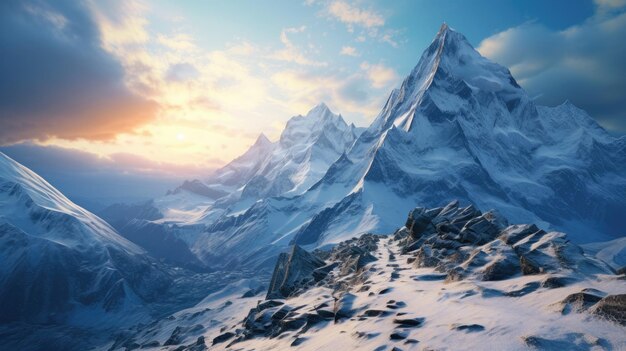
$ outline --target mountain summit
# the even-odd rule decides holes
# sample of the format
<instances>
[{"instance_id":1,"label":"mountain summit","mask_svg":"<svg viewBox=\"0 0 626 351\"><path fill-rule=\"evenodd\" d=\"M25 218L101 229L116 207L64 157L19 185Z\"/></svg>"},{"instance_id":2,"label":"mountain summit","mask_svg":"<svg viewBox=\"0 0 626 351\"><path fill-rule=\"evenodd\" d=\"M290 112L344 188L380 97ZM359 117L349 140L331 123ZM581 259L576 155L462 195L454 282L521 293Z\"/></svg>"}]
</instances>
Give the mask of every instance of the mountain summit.
<instances>
[{"instance_id":1,"label":"mountain summit","mask_svg":"<svg viewBox=\"0 0 626 351\"><path fill-rule=\"evenodd\" d=\"M189 241L193 251L208 264L217 264L227 257L231 266L267 264L269 255L280 253L290 243L304 245L307 249L329 245L366 233L390 233L414 205L439 206L452 197L481 209L493 208L515 223L536 223L544 229L563 230L577 243L607 240L624 234L626 206L626 138L617 139L609 135L588 114L569 103L554 107L537 106L517 83L508 69L481 56L461 34L444 24L401 86L391 92L384 107L368 128L361 131L347 124L322 103L303 116L296 116L288 121L279 141L271 144L256 145L204 182L209 187L230 193L220 199L207 201L184 221L169 220L183 225L176 235L189 230L199 234Z\"/></svg>"}]
</instances>

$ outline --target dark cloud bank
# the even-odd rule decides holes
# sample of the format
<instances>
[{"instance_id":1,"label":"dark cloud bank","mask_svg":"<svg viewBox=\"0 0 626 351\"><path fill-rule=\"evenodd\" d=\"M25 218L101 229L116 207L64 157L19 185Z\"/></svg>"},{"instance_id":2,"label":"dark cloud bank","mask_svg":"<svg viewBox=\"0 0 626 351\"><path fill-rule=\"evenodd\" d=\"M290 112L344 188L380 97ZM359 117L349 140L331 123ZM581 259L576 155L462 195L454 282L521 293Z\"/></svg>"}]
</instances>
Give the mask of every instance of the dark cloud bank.
<instances>
[{"instance_id":1,"label":"dark cloud bank","mask_svg":"<svg viewBox=\"0 0 626 351\"><path fill-rule=\"evenodd\" d=\"M153 118L156 108L155 104L131 92L124 84L124 71L120 63L101 47L101 35L93 17L84 2L71 0L63 1L5 0L0 2L0 114L0 143L4 144L30 139L45 139L53 136L69 139L77 138L108 139L121 132L130 131Z\"/></svg>"}]
</instances>

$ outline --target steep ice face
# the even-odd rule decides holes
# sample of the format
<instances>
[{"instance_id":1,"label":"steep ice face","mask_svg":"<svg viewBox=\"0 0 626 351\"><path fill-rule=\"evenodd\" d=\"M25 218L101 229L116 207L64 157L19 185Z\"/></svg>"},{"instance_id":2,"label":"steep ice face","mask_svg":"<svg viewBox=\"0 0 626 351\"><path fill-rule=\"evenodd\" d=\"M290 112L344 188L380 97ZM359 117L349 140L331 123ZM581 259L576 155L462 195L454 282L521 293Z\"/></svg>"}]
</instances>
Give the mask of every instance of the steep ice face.
<instances>
[{"instance_id":1,"label":"steep ice face","mask_svg":"<svg viewBox=\"0 0 626 351\"><path fill-rule=\"evenodd\" d=\"M137 254L143 252L140 248L121 237L105 222L96 216L72 202L55 188L38 175L10 158L4 154L0 152L0 220L22 229L32 235L40 236L67 246L92 245L96 242L116 245L131 253ZM52 216L63 216L79 225L81 235L66 236L42 228L34 228L33 223L35 219L34 211L40 211L48 213ZM22 210L27 207L29 211Z\"/></svg>"},{"instance_id":2,"label":"steep ice face","mask_svg":"<svg viewBox=\"0 0 626 351\"><path fill-rule=\"evenodd\" d=\"M412 130L416 114L424 113L428 119L435 122L444 119L454 119L470 96L477 93L489 100L496 96L512 109L523 100L527 100L526 95L516 82L507 69L482 57L471 45L464 36L444 24L430 45L425 51L416 66L404 81L399 89L392 92L383 110L370 129L378 132L389 129L392 124L405 131ZM485 100L478 103L485 104Z\"/></svg>"},{"instance_id":3,"label":"steep ice face","mask_svg":"<svg viewBox=\"0 0 626 351\"><path fill-rule=\"evenodd\" d=\"M617 212L626 210L626 201L618 199L625 195L626 169L623 165L623 143L611 137L583 111L568 103L555 108L537 107L515 81L508 70L480 56L461 34L444 25L400 88L392 92L385 106L373 124L360 136L347 154L332 165L319 183L304 196L314 201L340 202L355 193L362 193L360 209L356 210L353 200L349 215L334 214L333 221L337 223L353 221L356 213L369 213L366 226L355 226L365 231L391 230L382 226L385 213L403 213L405 200L417 201L433 205L438 197L452 196L471 201L481 207L495 207L516 221L534 221L568 230L574 239L581 242L606 239L620 235ZM329 237L321 232L319 238Z\"/></svg>"}]
</instances>

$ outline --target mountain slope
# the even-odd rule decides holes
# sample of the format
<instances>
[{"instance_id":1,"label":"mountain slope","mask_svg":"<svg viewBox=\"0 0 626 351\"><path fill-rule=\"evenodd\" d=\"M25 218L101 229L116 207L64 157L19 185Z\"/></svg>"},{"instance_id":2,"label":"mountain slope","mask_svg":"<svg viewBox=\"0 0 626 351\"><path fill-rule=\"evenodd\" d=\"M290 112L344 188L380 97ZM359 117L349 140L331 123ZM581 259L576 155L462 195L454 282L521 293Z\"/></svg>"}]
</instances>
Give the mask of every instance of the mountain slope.
<instances>
[{"instance_id":1,"label":"mountain slope","mask_svg":"<svg viewBox=\"0 0 626 351\"><path fill-rule=\"evenodd\" d=\"M171 278L148 259L143 250L117 234L113 228L96 216L74 204L39 176L0 152L0 256L3 262L0 271L0 321L4 323L17 322L62 324L73 323L103 325L111 322L111 316L119 314L115 323L123 323L123 319L137 318L133 314L146 314L145 304L158 298L172 283ZM91 310L90 315L80 315L83 310ZM112 315L104 319L105 312Z\"/></svg>"},{"instance_id":2,"label":"mountain slope","mask_svg":"<svg viewBox=\"0 0 626 351\"><path fill-rule=\"evenodd\" d=\"M196 205L197 193L191 201L181 200L177 206L170 206L168 197L155 201L171 212L160 223L177 224L176 231L200 259L209 264L267 262L267 255L276 255L292 243L312 248L331 245L368 232L389 233L416 202L439 207L441 199L453 197L481 208L494 208L514 222L534 222L542 228L566 231L571 239L579 243L608 240L624 235L626 206L626 137L613 138L588 115L568 102L556 107L536 106L507 69L482 57L461 34L444 24L400 88L392 92L380 113L365 131L356 131L322 105L311 110L307 116L294 117L287 125L279 141L271 146L262 137L245 156L233 162L242 167L227 166L216 178L205 185L231 192L226 197Z\"/></svg>"},{"instance_id":3,"label":"mountain slope","mask_svg":"<svg viewBox=\"0 0 626 351\"><path fill-rule=\"evenodd\" d=\"M378 117L328 169L322 178L304 193L291 198L266 197L242 212L223 213L208 226L195 250L212 262L219 262L221 253L228 255L236 249L241 262L247 262L245 253L256 257L255 252L280 252L290 242L313 248L332 244L369 232L382 233L391 231L416 201L431 206L441 205L439 199L453 197L475 204L479 208L494 208L514 222L533 222L545 229L566 229L570 238L580 243L606 240L623 235L624 219L620 213L626 213L626 138L614 139L583 111L568 103L553 108L536 106L506 69L482 57L461 34L444 25L400 88L393 91Z\"/></svg>"},{"instance_id":4,"label":"mountain slope","mask_svg":"<svg viewBox=\"0 0 626 351\"><path fill-rule=\"evenodd\" d=\"M624 274L617 275L604 263L587 255L577 246L566 240L563 233L542 231L534 225L508 225L506 220L493 211L483 213L471 206L461 207L457 201L440 208L416 208L410 212L405 225L392 235L380 236L369 234L340 243L331 250L307 252L296 246L278 260L265 301L253 281L240 282L225 288L191 309L180 311L174 317L140 328L117 345L133 343L147 349L156 349L166 344L185 350L213 349L264 350L296 348L301 350L352 349L382 350L401 349L442 349L563 350L620 349L626 347L624 335L626 300L623 289Z\"/></svg>"},{"instance_id":5,"label":"mountain slope","mask_svg":"<svg viewBox=\"0 0 626 351\"><path fill-rule=\"evenodd\" d=\"M626 167L622 161L624 157L623 139L612 138L585 113L568 103L554 108L536 107L506 69L481 57L461 34L444 25L400 89L393 92L379 116L355 143L344 159L332 166L309 197L314 198L323 193L333 192L335 201L345 201L351 193L361 193L361 213L372 206L371 231L387 231L392 228L380 224L380 218L385 218L386 197L392 198L387 202L402 204L406 198L435 206L442 195L462 198L485 208L494 207L513 220L523 222L532 221L568 229L571 237L580 242L596 241L623 235L624 222L619 213L626 211ZM401 214L410 207L398 205ZM378 194L385 190L392 190L389 195Z\"/></svg>"}]
</instances>

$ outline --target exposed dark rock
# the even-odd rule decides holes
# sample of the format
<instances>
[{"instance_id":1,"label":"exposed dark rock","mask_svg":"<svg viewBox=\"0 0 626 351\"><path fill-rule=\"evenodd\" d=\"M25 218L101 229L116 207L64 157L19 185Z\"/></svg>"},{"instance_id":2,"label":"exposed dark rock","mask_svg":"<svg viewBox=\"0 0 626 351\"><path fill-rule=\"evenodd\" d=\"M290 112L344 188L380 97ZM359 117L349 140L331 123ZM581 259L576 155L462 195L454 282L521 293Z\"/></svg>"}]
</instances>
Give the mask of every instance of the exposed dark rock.
<instances>
[{"instance_id":1,"label":"exposed dark rock","mask_svg":"<svg viewBox=\"0 0 626 351\"><path fill-rule=\"evenodd\" d=\"M409 333L398 331L391 334L390 335L390 339L393 340L403 340L407 338L408 334Z\"/></svg>"},{"instance_id":2,"label":"exposed dark rock","mask_svg":"<svg viewBox=\"0 0 626 351\"><path fill-rule=\"evenodd\" d=\"M315 281L313 274L315 270L326 265L324 261L296 245L294 245L290 253L280 253L278 261L274 270L266 298L283 298L291 295L301 288L311 284Z\"/></svg>"},{"instance_id":3,"label":"exposed dark rock","mask_svg":"<svg viewBox=\"0 0 626 351\"><path fill-rule=\"evenodd\" d=\"M268 308L270 308L282 305L284 304L284 302L275 300L266 300L258 305L256 309L259 311L262 311Z\"/></svg>"},{"instance_id":4,"label":"exposed dark rock","mask_svg":"<svg viewBox=\"0 0 626 351\"><path fill-rule=\"evenodd\" d=\"M487 281L495 281L507 279L512 277L518 274L520 267L518 263L510 259L504 258L500 258L487 265L483 271L482 280Z\"/></svg>"},{"instance_id":5,"label":"exposed dark rock","mask_svg":"<svg viewBox=\"0 0 626 351\"><path fill-rule=\"evenodd\" d=\"M180 327L176 327L169 338L165 341L164 346L171 345L177 345L181 343L182 339L181 335L182 333L182 328Z\"/></svg>"},{"instance_id":6,"label":"exposed dark rock","mask_svg":"<svg viewBox=\"0 0 626 351\"><path fill-rule=\"evenodd\" d=\"M543 273L543 268L538 265L540 264L538 264L531 259L525 256L520 256L520 264L522 272L525 275L530 275Z\"/></svg>"},{"instance_id":7,"label":"exposed dark rock","mask_svg":"<svg viewBox=\"0 0 626 351\"><path fill-rule=\"evenodd\" d=\"M550 276L545 279L541 282L541 287L551 289L560 288L565 286L569 284L572 280L571 278L554 276Z\"/></svg>"},{"instance_id":8,"label":"exposed dark rock","mask_svg":"<svg viewBox=\"0 0 626 351\"><path fill-rule=\"evenodd\" d=\"M594 305L589 311L593 314L620 324L626 326L626 294L621 294L619 295L610 295L603 298Z\"/></svg>"},{"instance_id":9,"label":"exposed dark rock","mask_svg":"<svg viewBox=\"0 0 626 351\"><path fill-rule=\"evenodd\" d=\"M403 319L397 318L393 320L393 323L398 325L398 327L411 327L413 328L422 326L423 323L425 319L423 318L413 318Z\"/></svg>"},{"instance_id":10,"label":"exposed dark rock","mask_svg":"<svg viewBox=\"0 0 626 351\"><path fill-rule=\"evenodd\" d=\"M477 324L453 324L450 329L453 330L461 331L469 333L485 331L485 327L481 325Z\"/></svg>"},{"instance_id":11,"label":"exposed dark rock","mask_svg":"<svg viewBox=\"0 0 626 351\"><path fill-rule=\"evenodd\" d=\"M390 288L385 288L379 291L378 294L381 295L389 293L392 289L393 288L388 287Z\"/></svg>"},{"instance_id":12,"label":"exposed dark rock","mask_svg":"<svg viewBox=\"0 0 626 351\"><path fill-rule=\"evenodd\" d=\"M369 309L371 310L366 310L363 314L363 316L370 317L381 317L390 314L390 312L381 310Z\"/></svg>"},{"instance_id":13,"label":"exposed dark rock","mask_svg":"<svg viewBox=\"0 0 626 351\"><path fill-rule=\"evenodd\" d=\"M222 343L233 338L235 335L235 334L231 332L227 332L215 337L212 341L212 345L216 345L217 344Z\"/></svg>"},{"instance_id":14,"label":"exposed dark rock","mask_svg":"<svg viewBox=\"0 0 626 351\"><path fill-rule=\"evenodd\" d=\"M599 292L592 289L585 289L583 291L569 295L564 299L560 303L561 307L561 311L563 314L567 314L571 312L579 313L585 311L602 299L603 295Z\"/></svg>"},{"instance_id":15,"label":"exposed dark rock","mask_svg":"<svg viewBox=\"0 0 626 351\"><path fill-rule=\"evenodd\" d=\"M415 240L418 239L426 230L433 231L435 229L431 221L438 213L434 211L428 211L426 208L418 207L411 211L409 214L407 221L405 225L409 232L410 237Z\"/></svg>"},{"instance_id":16,"label":"exposed dark rock","mask_svg":"<svg viewBox=\"0 0 626 351\"><path fill-rule=\"evenodd\" d=\"M358 339L371 339L376 337L381 334L379 333L369 333L357 331L356 331L351 335L354 337Z\"/></svg>"},{"instance_id":17,"label":"exposed dark rock","mask_svg":"<svg viewBox=\"0 0 626 351\"><path fill-rule=\"evenodd\" d=\"M299 337L295 338L293 342L289 345L293 347L298 346L305 342L305 341L309 339L305 337Z\"/></svg>"}]
</instances>

